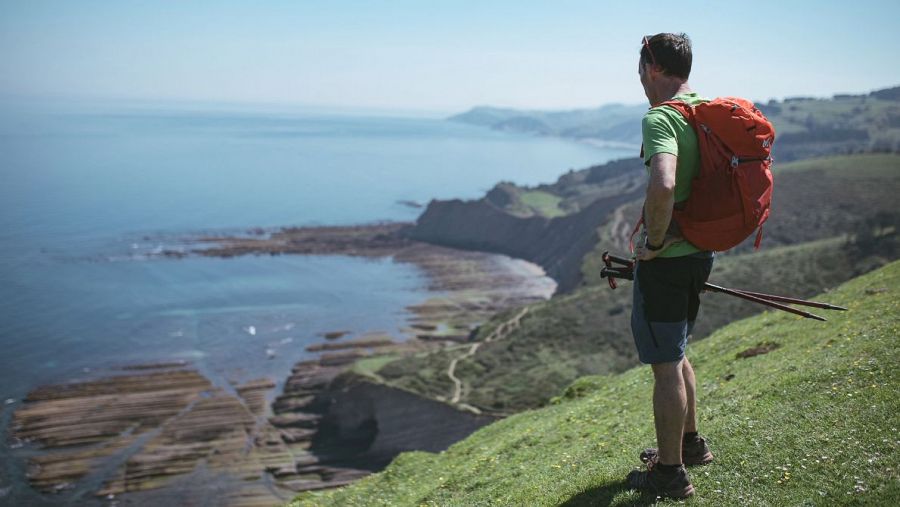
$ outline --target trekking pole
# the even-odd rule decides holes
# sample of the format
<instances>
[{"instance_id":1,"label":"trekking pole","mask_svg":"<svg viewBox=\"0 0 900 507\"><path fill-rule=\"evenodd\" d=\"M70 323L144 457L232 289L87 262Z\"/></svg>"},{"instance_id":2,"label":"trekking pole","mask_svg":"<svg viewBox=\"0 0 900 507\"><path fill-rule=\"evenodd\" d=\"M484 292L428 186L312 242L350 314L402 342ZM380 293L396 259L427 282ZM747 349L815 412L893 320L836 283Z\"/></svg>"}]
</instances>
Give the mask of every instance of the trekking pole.
<instances>
[{"instance_id":1,"label":"trekking pole","mask_svg":"<svg viewBox=\"0 0 900 507\"><path fill-rule=\"evenodd\" d=\"M795 304L807 306L824 309L847 311L847 308L826 303L798 299L782 296L772 295L760 293L739 289L740 292L747 295L753 296L772 301Z\"/></svg>"},{"instance_id":2,"label":"trekking pole","mask_svg":"<svg viewBox=\"0 0 900 507\"><path fill-rule=\"evenodd\" d=\"M710 292L720 292L808 318L823 321L828 320L817 315L785 305L780 303L790 303L826 309L847 311L847 308L831 304L804 300L782 296L772 295L736 289L730 289L706 282L703 289ZM607 266L601 270L601 278L607 278L612 289L616 288L614 279L619 278L629 280L633 280L634 261L611 255L607 252L603 252L602 259ZM620 264L624 267L613 267L612 263Z\"/></svg>"},{"instance_id":3,"label":"trekking pole","mask_svg":"<svg viewBox=\"0 0 900 507\"><path fill-rule=\"evenodd\" d=\"M629 280L633 280L633 275L634 261L610 255L608 251L602 254L602 260L606 267L601 270L601 278L607 278L609 286L612 290L617 289L616 278L620 278ZM612 266L612 263L622 264L625 267L620 268Z\"/></svg>"},{"instance_id":4,"label":"trekking pole","mask_svg":"<svg viewBox=\"0 0 900 507\"><path fill-rule=\"evenodd\" d=\"M635 260L629 259L619 257L609 254L609 252L605 252L602 254L602 258L607 264L608 267L610 262L624 265L630 269L633 269Z\"/></svg>"},{"instance_id":5,"label":"trekking pole","mask_svg":"<svg viewBox=\"0 0 900 507\"><path fill-rule=\"evenodd\" d=\"M714 292L718 292L734 296L768 306L801 316L821 321L826 321L828 320L817 315L782 304L777 302L752 295L739 290L730 289L705 282L703 289L707 291Z\"/></svg>"},{"instance_id":6,"label":"trekking pole","mask_svg":"<svg viewBox=\"0 0 900 507\"><path fill-rule=\"evenodd\" d=\"M602 268L601 273L601 278L633 280L633 271L627 268L622 268L611 267L607 268Z\"/></svg>"}]
</instances>

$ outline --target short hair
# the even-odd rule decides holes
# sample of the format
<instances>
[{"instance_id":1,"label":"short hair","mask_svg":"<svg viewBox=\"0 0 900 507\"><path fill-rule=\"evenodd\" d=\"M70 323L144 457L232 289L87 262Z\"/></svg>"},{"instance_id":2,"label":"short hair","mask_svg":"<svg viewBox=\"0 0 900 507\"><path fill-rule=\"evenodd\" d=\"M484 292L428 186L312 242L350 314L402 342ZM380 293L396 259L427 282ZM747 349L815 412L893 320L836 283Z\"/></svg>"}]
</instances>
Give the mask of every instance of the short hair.
<instances>
[{"instance_id":1,"label":"short hair","mask_svg":"<svg viewBox=\"0 0 900 507\"><path fill-rule=\"evenodd\" d=\"M640 64L653 63L659 65L665 74L687 80L690 74L692 62L692 51L690 38L684 33L660 33L655 35L647 37L648 43L642 43L640 54Z\"/></svg>"}]
</instances>

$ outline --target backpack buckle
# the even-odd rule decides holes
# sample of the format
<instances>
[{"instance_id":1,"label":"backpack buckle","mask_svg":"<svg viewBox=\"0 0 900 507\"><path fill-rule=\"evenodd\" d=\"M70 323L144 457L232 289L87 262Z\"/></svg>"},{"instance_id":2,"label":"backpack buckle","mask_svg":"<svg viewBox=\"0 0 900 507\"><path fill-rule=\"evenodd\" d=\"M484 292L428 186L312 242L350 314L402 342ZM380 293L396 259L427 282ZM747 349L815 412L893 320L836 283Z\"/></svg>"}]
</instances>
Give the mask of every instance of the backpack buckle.
<instances>
[{"instance_id":1,"label":"backpack buckle","mask_svg":"<svg viewBox=\"0 0 900 507\"><path fill-rule=\"evenodd\" d=\"M730 163L732 168L736 168L738 165L740 161L739 158L735 155L733 155Z\"/></svg>"}]
</instances>

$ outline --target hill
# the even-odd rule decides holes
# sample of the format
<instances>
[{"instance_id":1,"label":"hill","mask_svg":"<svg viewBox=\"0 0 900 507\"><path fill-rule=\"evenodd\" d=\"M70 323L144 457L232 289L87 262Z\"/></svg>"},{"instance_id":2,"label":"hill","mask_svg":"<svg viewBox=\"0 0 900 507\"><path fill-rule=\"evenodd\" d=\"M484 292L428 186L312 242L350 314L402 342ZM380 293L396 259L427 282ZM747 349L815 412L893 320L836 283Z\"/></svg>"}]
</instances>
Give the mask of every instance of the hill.
<instances>
[{"instance_id":1,"label":"hill","mask_svg":"<svg viewBox=\"0 0 900 507\"><path fill-rule=\"evenodd\" d=\"M501 182L479 200L432 200L408 234L413 239L456 248L497 252L538 263L559 284L558 292L569 292L586 282L598 257L597 250L624 250L628 235L639 214L646 183L646 171L638 158L620 160L564 174L555 183L526 188ZM766 224L764 246L770 247L820 239L852 231L859 220L878 211L896 215L895 204L899 181L895 176L900 168L900 156L893 154L862 154L828 157L774 165L776 180L772 219ZM745 252L753 249L751 240L734 251Z\"/></svg>"},{"instance_id":2,"label":"hill","mask_svg":"<svg viewBox=\"0 0 900 507\"><path fill-rule=\"evenodd\" d=\"M777 134L773 154L779 162L819 156L864 152L900 152L900 86L857 95L838 94L830 98L793 97L780 101L772 100L757 105L775 125ZM448 119L503 130L581 139L601 140L637 146L641 144L640 120L647 108L645 104L630 106L615 104L598 108L563 111L528 111L487 107L478 107Z\"/></svg>"},{"instance_id":3,"label":"hill","mask_svg":"<svg viewBox=\"0 0 900 507\"><path fill-rule=\"evenodd\" d=\"M900 217L895 210L895 196L900 190L900 157L889 155L864 155L812 160L778 166L774 216L766 226L763 251L755 252L748 245L718 258L711 279L715 284L806 298L900 257ZM601 251L623 252L639 207L628 203L609 215L594 238L595 250L587 255L581 267L585 284L572 291L529 306L529 313L503 339L481 344L476 355L456 361L455 374L462 382L461 402L483 411L504 414L541 405L566 385L582 375L618 373L638 364L629 330L630 291L625 283L622 290L612 291L599 276ZM437 399L449 399L455 387L447 372L450 363L467 352L469 343L384 363L376 372L385 383ZM724 295L705 296L694 339L701 339L728 322L762 311L763 307ZM516 314L516 308L494 317L480 328L473 339L482 343L496 328Z\"/></svg>"},{"instance_id":4,"label":"hill","mask_svg":"<svg viewBox=\"0 0 900 507\"><path fill-rule=\"evenodd\" d=\"M689 353L698 375L699 421L718 458L712 465L690 470L698 494L686 503L698 505L893 505L900 499L900 441L898 437L900 402L895 393L900 379L900 358L895 354L900 333L900 263L894 263L819 297L831 303L846 306L851 311L831 314L829 323L814 322L774 311L726 326L704 341L689 346ZM623 488L622 479L637 462L637 451L653 442L651 407L651 375L648 368L637 368L615 376L585 377L572 384L548 407L517 414L483 428L439 454L416 452L400 454L387 469L340 490L299 495L290 505L386 505L643 505L645 500ZM762 344L772 351L761 355L741 357Z\"/></svg>"},{"instance_id":5,"label":"hill","mask_svg":"<svg viewBox=\"0 0 900 507\"><path fill-rule=\"evenodd\" d=\"M635 121L647 110L645 105L632 105L610 104L596 108L558 111L521 110L483 106L476 107L466 112L447 118L453 121L488 127L499 130L523 132L544 135L581 138L597 138L609 141L621 141L632 144L635 136L640 137L640 123Z\"/></svg>"},{"instance_id":6,"label":"hill","mask_svg":"<svg viewBox=\"0 0 900 507\"><path fill-rule=\"evenodd\" d=\"M495 252L528 260L542 266L549 275L557 281L559 292L569 292L582 282L581 267L583 257L594 248L598 237L592 232L610 220L615 210L624 204L642 198L647 177L637 159L626 159L563 175L556 183L532 188L503 183L497 185L481 199L465 201L459 199L431 201L414 226L407 234L412 239L455 248Z\"/></svg>"}]
</instances>

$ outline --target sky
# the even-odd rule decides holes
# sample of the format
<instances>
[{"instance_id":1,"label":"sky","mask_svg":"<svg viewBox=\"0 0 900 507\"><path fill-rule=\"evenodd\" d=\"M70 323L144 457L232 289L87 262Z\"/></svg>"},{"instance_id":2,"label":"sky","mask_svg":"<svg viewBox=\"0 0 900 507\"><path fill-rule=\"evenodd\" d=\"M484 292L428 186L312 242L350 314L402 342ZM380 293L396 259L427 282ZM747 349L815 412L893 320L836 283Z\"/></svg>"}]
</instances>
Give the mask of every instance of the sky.
<instances>
[{"instance_id":1,"label":"sky","mask_svg":"<svg viewBox=\"0 0 900 507\"><path fill-rule=\"evenodd\" d=\"M793 96L830 96L835 93L859 93L900 85L900 39L896 35L900 1L743 1L619 2L559 0L551 1L383 0L276 1L0 0L0 97L13 98L173 100L445 112L460 112L479 104L534 109L568 109L612 103L638 104L646 101L637 77L637 58L643 35L666 31L687 33L693 41L694 59L691 86L705 96L734 95L762 101Z\"/></svg>"}]
</instances>

